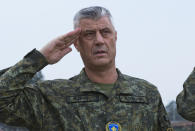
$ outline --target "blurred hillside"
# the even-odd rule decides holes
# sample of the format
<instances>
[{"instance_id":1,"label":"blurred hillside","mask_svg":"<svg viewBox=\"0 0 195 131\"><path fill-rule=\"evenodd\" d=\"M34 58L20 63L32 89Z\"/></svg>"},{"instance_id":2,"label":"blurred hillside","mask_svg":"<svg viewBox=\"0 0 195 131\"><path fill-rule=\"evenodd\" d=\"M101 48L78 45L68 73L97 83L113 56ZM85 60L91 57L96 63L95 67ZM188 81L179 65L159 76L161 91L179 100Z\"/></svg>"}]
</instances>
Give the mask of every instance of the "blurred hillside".
<instances>
[{"instance_id":1,"label":"blurred hillside","mask_svg":"<svg viewBox=\"0 0 195 131\"><path fill-rule=\"evenodd\" d=\"M176 103L175 101L171 101L166 107L167 112L173 128L174 128L175 131L195 131L195 122L191 122L186 120L180 116L177 112L177 108Z\"/></svg>"}]
</instances>

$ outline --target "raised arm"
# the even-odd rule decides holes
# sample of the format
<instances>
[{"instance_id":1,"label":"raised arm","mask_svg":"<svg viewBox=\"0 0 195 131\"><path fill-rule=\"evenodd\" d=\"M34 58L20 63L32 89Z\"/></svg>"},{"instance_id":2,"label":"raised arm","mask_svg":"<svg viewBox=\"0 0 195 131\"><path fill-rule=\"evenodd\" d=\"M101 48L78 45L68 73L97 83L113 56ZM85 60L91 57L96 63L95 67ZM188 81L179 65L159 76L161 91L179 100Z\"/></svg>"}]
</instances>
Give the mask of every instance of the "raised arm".
<instances>
[{"instance_id":1,"label":"raised arm","mask_svg":"<svg viewBox=\"0 0 195 131\"><path fill-rule=\"evenodd\" d=\"M71 51L70 45L78 38L80 33L80 29L76 29L76 30L64 35L57 38L48 43L44 48L39 51L35 49L29 53L19 62L15 65L5 71L0 77L0 122L21 126L41 128L42 124L42 110L44 103L44 99L41 93L37 84L32 84L28 85L27 82L32 79L35 73L39 71L43 68L48 64L53 64L57 62L65 55ZM23 125L17 123L19 119L23 122Z\"/></svg>"}]
</instances>

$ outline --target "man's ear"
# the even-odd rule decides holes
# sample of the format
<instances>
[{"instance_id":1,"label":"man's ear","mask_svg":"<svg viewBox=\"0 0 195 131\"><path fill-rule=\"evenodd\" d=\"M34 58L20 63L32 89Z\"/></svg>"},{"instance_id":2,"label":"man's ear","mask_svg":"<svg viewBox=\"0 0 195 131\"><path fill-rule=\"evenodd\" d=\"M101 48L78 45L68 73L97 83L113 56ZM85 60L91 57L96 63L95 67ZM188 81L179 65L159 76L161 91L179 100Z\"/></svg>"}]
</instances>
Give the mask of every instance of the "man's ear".
<instances>
[{"instance_id":1,"label":"man's ear","mask_svg":"<svg viewBox=\"0 0 195 131\"><path fill-rule=\"evenodd\" d=\"M77 50L79 53L79 40L77 40L74 42L74 46Z\"/></svg>"},{"instance_id":2,"label":"man's ear","mask_svg":"<svg viewBox=\"0 0 195 131\"><path fill-rule=\"evenodd\" d=\"M115 39L117 42L117 31L115 31Z\"/></svg>"}]
</instances>

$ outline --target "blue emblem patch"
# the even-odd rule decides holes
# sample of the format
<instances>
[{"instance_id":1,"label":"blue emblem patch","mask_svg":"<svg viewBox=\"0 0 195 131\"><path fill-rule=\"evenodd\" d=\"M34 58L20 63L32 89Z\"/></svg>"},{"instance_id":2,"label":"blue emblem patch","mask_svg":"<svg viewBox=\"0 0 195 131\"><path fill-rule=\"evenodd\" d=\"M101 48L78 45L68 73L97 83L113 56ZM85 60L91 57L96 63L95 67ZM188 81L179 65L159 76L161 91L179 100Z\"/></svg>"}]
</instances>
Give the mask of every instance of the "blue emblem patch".
<instances>
[{"instance_id":1,"label":"blue emblem patch","mask_svg":"<svg viewBox=\"0 0 195 131\"><path fill-rule=\"evenodd\" d=\"M106 131L121 131L121 127L119 123L115 122L111 121L113 122L108 122L106 125Z\"/></svg>"}]
</instances>

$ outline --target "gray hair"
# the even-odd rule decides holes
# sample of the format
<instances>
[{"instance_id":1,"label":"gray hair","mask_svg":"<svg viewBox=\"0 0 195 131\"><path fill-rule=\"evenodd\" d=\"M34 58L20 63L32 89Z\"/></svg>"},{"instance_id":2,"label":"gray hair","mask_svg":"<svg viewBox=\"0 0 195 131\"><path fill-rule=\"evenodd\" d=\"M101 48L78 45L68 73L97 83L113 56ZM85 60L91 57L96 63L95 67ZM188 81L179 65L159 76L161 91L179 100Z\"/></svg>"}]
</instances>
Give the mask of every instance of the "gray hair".
<instances>
[{"instance_id":1,"label":"gray hair","mask_svg":"<svg viewBox=\"0 0 195 131\"><path fill-rule=\"evenodd\" d=\"M81 9L79 12L77 12L73 20L74 24L74 29L79 26L79 24L80 20L86 18L90 19L97 20L102 17L107 16L112 24L113 26L112 16L110 12L110 11L103 7L97 6L94 6L90 7Z\"/></svg>"}]
</instances>

